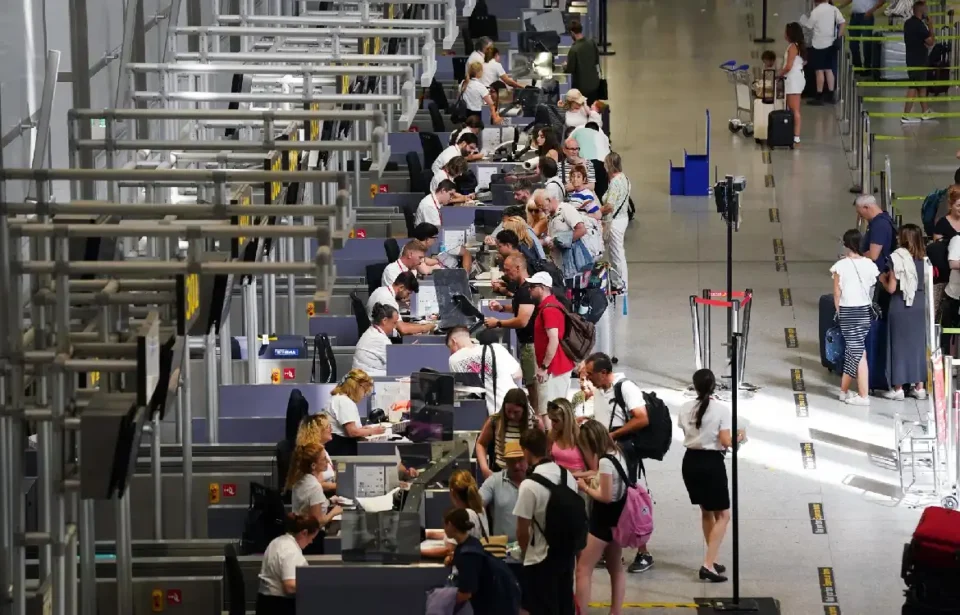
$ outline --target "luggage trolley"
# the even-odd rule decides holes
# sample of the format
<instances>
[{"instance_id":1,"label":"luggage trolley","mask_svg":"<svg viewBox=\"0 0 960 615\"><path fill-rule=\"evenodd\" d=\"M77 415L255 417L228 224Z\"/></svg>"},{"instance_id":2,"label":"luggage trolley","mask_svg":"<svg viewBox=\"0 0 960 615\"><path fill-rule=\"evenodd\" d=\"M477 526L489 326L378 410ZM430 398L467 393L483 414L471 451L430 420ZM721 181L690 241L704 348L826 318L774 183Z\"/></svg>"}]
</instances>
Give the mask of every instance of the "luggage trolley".
<instances>
[{"instance_id":1,"label":"luggage trolley","mask_svg":"<svg viewBox=\"0 0 960 615\"><path fill-rule=\"evenodd\" d=\"M736 114L728 123L729 130L735 134L742 130L744 136L751 137L754 131L753 126L751 80L748 64L739 65L735 60L730 60L720 65L720 68L726 72L730 81L735 86ZM744 114L750 119L743 120Z\"/></svg>"}]
</instances>

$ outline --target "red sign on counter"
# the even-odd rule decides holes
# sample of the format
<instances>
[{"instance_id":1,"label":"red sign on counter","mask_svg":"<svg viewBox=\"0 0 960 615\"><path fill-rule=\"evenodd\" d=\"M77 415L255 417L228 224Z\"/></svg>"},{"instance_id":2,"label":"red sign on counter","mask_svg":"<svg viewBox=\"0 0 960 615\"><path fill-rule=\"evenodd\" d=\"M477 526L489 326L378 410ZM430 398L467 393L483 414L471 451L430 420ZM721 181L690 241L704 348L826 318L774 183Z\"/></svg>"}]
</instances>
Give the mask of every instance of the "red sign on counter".
<instances>
[{"instance_id":1,"label":"red sign on counter","mask_svg":"<svg viewBox=\"0 0 960 615\"><path fill-rule=\"evenodd\" d=\"M237 484L222 484L222 493L223 497L236 497L237 493Z\"/></svg>"},{"instance_id":2,"label":"red sign on counter","mask_svg":"<svg viewBox=\"0 0 960 615\"><path fill-rule=\"evenodd\" d=\"M366 238L366 233L365 229L356 229L355 234L356 234L356 238Z\"/></svg>"},{"instance_id":3,"label":"red sign on counter","mask_svg":"<svg viewBox=\"0 0 960 615\"><path fill-rule=\"evenodd\" d=\"M181 590L177 589L168 589L166 595L166 600L168 605L173 606L182 605L182 594Z\"/></svg>"},{"instance_id":4,"label":"red sign on counter","mask_svg":"<svg viewBox=\"0 0 960 615\"><path fill-rule=\"evenodd\" d=\"M386 184L380 184L379 187L379 192L382 193L388 193L388 185Z\"/></svg>"},{"instance_id":5,"label":"red sign on counter","mask_svg":"<svg viewBox=\"0 0 960 615\"><path fill-rule=\"evenodd\" d=\"M283 368L283 376L284 380L294 380L296 377L296 368Z\"/></svg>"}]
</instances>

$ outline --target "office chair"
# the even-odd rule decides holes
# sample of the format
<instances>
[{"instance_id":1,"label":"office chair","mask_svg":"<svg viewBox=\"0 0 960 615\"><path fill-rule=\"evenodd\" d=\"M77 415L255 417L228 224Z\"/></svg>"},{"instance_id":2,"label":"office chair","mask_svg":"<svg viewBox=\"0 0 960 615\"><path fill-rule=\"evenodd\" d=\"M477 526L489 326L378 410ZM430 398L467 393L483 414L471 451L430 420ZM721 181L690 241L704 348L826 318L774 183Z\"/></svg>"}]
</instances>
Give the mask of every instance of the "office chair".
<instances>
[{"instance_id":1,"label":"office chair","mask_svg":"<svg viewBox=\"0 0 960 615\"><path fill-rule=\"evenodd\" d=\"M415 233L416 221L416 210L417 206L407 203L401 209L409 238L413 238Z\"/></svg>"},{"instance_id":2,"label":"office chair","mask_svg":"<svg viewBox=\"0 0 960 615\"><path fill-rule=\"evenodd\" d=\"M432 100L427 102L427 108L431 118L433 132L438 133L446 132L446 126L443 117L437 104Z\"/></svg>"},{"instance_id":3,"label":"office chair","mask_svg":"<svg viewBox=\"0 0 960 615\"><path fill-rule=\"evenodd\" d=\"M599 160L590 160L595 172L595 186L594 193L602 198L608 189L609 181L608 175L605 168L604 162Z\"/></svg>"},{"instance_id":4,"label":"office chair","mask_svg":"<svg viewBox=\"0 0 960 615\"><path fill-rule=\"evenodd\" d=\"M224 562L225 570L224 578L226 582L227 595L229 602L229 615L245 615L246 611L246 604L245 589L243 573L238 560L236 545L232 543L228 543L224 548L224 554L225 558Z\"/></svg>"},{"instance_id":5,"label":"office chair","mask_svg":"<svg viewBox=\"0 0 960 615\"><path fill-rule=\"evenodd\" d=\"M398 242L395 238L388 238L384 240L384 248L388 263L396 261L400 256L401 251Z\"/></svg>"},{"instance_id":6,"label":"office chair","mask_svg":"<svg viewBox=\"0 0 960 615\"><path fill-rule=\"evenodd\" d=\"M373 293L379 286L380 288L383 272L389 263L376 263L378 264L367 265L365 269L365 276L369 293Z\"/></svg>"},{"instance_id":7,"label":"office chair","mask_svg":"<svg viewBox=\"0 0 960 615\"><path fill-rule=\"evenodd\" d=\"M423 169L418 152L407 152L405 155L408 170L410 186L410 192L424 194L428 191L429 185L424 183L424 176Z\"/></svg>"},{"instance_id":8,"label":"office chair","mask_svg":"<svg viewBox=\"0 0 960 615\"><path fill-rule=\"evenodd\" d=\"M370 322L366 312L366 308L365 303L361 300L357 291L350 292L351 308L354 314L357 323L358 331L358 335L362 336L365 331L370 327Z\"/></svg>"},{"instance_id":9,"label":"office chair","mask_svg":"<svg viewBox=\"0 0 960 615\"><path fill-rule=\"evenodd\" d=\"M459 56L452 58L452 67L454 80L458 84L462 83L466 78L466 64L468 57L464 56Z\"/></svg>"},{"instance_id":10,"label":"office chair","mask_svg":"<svg viewBox=\"0 0 960 615\"><path fill-rule=\"evenodd\" d=\"M445 146L442 143L438 135L431 132L419 132L423 153L423 169L430 170L433 164L439 156Z\"/></svg>"}]
</instances>

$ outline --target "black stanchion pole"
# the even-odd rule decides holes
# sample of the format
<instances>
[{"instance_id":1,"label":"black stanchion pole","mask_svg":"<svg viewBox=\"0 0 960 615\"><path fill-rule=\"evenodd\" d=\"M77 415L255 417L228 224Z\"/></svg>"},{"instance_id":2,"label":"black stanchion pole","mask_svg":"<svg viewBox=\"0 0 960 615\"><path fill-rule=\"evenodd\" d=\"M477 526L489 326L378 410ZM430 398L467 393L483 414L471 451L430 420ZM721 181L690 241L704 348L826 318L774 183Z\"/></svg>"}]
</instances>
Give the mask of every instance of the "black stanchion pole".
<instances>
[{"instance_id":1,"label":"black stanchion pole","mask_svg":"<svg viewBox=\"0 0 960 615\"><path fill-rule=\"evenodd\" d=\"M739 445L738 430L738 392L739 386L738 359L741 346L741 333L736 333L732 335L731 344L732 352L731 375L732 453L732 474L731 489L732 493L731 510L732 538L732 559L733 605L740 605L739 535L739 495L738 452Z\"/></svg>"},{"instance_id":2,"label":"black stanchion pole","mask_svg":"<svg viewBox=\"0 0 960 615\"><path fill-rule=\"evenodd\" d=\"M762 14L761 37L753 40L756 43L770 43L775 42L773 38L768 37L767 33L768 11L768 0L762 0Z\"/></svg>"},{"instance_id":3,"label":"black stanchion pole","mask_svg":"<svg viewBox=\"0 0 960 615\"><path fill-rule=\"evenodd\" d=\"M598 40L599 55L604 56L612 56L616 53L610 48L612 44L608 41L608 23L607 4L608 0L598 0L599 42Z\"/></svg>"}]
</instances>

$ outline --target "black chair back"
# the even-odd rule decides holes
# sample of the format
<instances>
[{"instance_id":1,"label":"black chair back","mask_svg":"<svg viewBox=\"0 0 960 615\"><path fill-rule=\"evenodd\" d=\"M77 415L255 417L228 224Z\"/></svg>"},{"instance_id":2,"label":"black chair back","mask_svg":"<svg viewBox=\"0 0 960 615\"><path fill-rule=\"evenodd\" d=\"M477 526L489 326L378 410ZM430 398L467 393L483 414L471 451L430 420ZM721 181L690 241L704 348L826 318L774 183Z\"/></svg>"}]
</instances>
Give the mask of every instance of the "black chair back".
<instances>
[{"instance_id":1,"label":"black chair back","mask_svg":"<svg viewBox=\"0 0 960 615\"><path fill-rule=\"evenodd\" d=\"M389 263L376 263L378 264L367 265L365 269L365 275L369 293L371 293L381 286L382 274Z\"/></svg>"},{"instance_id":2,"label":"black chair back","mask_svg":"<svg viewBox=\"0 0 960 615\"><path fill-rule=\"evenodd\" d=\"M421 164L419 154L415 152L407 152L405 156L408 169L410 185L410 191L416 193L425 193L429 187L424 185L423 176L423 168Z\"/></svg>"},{"instance_id":3,"label":"black chair back","mask_svg":"<svg viewBox=\"0 0 960 615\"><path fill-rule=\"evenodd\" d=\"M423 167L429 170L444 148L438 135L430 132L420 132L420 136L423 152Z\"/></svg>"},{"instance_id":4,"label":"black chair back","mask_svg":"<svg viewBox=\"0 0 960 615\"><path fill-rule=\"evenodd\" d=\"M362 335L370 326L370 322L366 312L366 306L362 299L361 300L357 291L350 292L351 308L354 314L358 328L358 335Z\"/></svg>"},{"instance_id":5,"label":"black chair back","mask_svg":"<svg viewBox=\"0 0 960 615\"><path fill-rule=\"evenodd\" d=\"M609 179L603 161L597 160L591 160L595 173L595 192L598 198L602 199L608 188L609 184Z\"/></svg>"},{"instance_id":6,"label":"black chair back","mask_svg":"<svg viewBox=\"0 0 960 615\"><path fill-rule=\"evenodd\" d=\"M225 546L224 551L225 579L227 587L227 595L229 602L229 615L245 615L246 611L246 603L244 579L242 570L238 560L236 545L230 543Z\"/></svg>"},{"instance_id":7,"label":"black chair back","mask_svg":"<svg viewBox=\"0 0 960 615\"><path fill-rule=\"evenodd\" d=\"M446 132L446 126L443 117L437 104L431 100L427 104L427 108L431 118L433 132L438 133Z\"/></svg>"},{"instance_id":8,"label":"black chair back","mask_svg":"<svg viewBox=\"0 0 960 615\"><path fill-rule=\"evenodd\" d=\"M464 56L459 56L452 58L453 77L456 83L459 84L465 80L466 76L466 64L468 57Z\"/></svg>"},{"instance_id":9,"label":"black chair back","mask_svg":"<svg viewBox=\"0 0 960 615\"><path fill-rule=\"evenodd\" d=\"M391 237L384 240L384 248L388 262L393 262L399 259L401 251L397 240Z\"/></svg>"}]
</instances>

